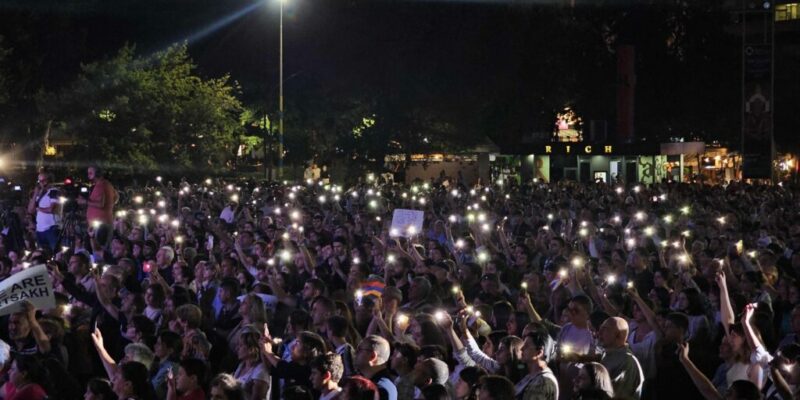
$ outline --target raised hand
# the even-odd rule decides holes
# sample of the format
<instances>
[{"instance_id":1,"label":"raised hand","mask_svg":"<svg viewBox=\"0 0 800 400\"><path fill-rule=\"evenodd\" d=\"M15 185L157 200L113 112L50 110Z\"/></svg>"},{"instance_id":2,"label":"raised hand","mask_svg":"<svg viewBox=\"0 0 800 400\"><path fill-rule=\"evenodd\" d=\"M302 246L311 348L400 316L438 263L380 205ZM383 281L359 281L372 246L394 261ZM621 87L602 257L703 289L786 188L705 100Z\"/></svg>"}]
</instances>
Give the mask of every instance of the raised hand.
<instances>
[{"instance_id":1,"label":"raised hand","mask_svg":"<svg viewBox=\"0 0 800 400\"><path fill-rule=\"evenodd\" d=\"M724 288L726 285L726 281L725 272L722 270L718 270L715 276L715 281L720 289Z\"/></svg>"},{"instance_id":2,"label":"raised hand","mask_svg":"<svg viewBox=\"0 0 800 400\"><path fill-rule=\"evenodd\" d=\"M517 311L526 311L530 307L532 303L531 301L530 294L527 290L528 289L524 289L519 292L517 303Z\"/></svg>"},{"instance_id":3,"label":"raised hand","mask_svg":"<svg viewBox=\"0 0 800 400\"><path fill-rule=\"evenodd\" d=\"M95 324L94 330L91 334L91 338L96 348L100 349L104 348L104 339L102 333L97 326L97 324Z\"/></svg>"},{"instance_id":4,"label":"raised hand","mask_svg":"<svg viewBox=\"0 0 800 400\"><path fill-rule=\"evenodd\" d=\"M439 314L438 312L436 318L442 328L449 330L453 328L454 323L452 318L448 313L444 312L440 312Z\"/></svg>"},{"instance_id":5,"label":"raised hand","mask_svg":"<svg viewBox=\"0 0 800 400\"><path fill-rule=\"evenodd\" d=\"M373 318L380 320L383 320L383 314L381 308L377 303L375 303L372 309L372 314Z\"/></svg>"},{"instance_id":6,"label":"raised hand","mask_svg":"<svg viewBox=\"0 0 800 400\"><path fill-rule=\"evenodd\" d=\"M263 333L264 337L269 339L270 341L272 340L268 325L266 322L264 325L264 329Z\"/></svg>"},{"instance_id":7,"label":"raised hand","mask_svg":"<svg viewBox=\"0 0 800 400\"><path fill-rule=\"evenodd\" d=\"M21 312L25 313L25 314L29 321L35 321L35 317L36 309L32 303L26 300L20 303L21 308Z\"/></svg>"},{"instance_id":8,"label":"raised hand","mask_svg":"<svg viewBox=\"0 0 800 400\"><path fill-rule=\"evenodd\" d=\"M678 343L678 349L677 347L676 353L681 361L684 362L689 361L689 344L688 342Z\"/></svg>"},{"instance_id":9,"label":"raised hand","mask_svg":"<svg viewBox=\"0 0 800 400\"><path fill-rule=\"evenodd\" d=\"M64 276L63 275L59 269L58 265L52 262L51 262L46 265L50 268L49 269L52 277L55 281L60 283L64 280Z\"/></svg>"},{"instance_id":10,"label":"raised hand","mask_svg":"<svg viewBox=\"0 0 800 400\"><path fill-rule=\"evenodd\" d=\"M635 299L640 297L636 288L635 285L630 285L628 286L627 286L625 290L626 290L630 297Z\"/></svg>"},{"instance_id":11,"label":"raised hand","mask_svg":"<svg viewBox=\"0 0 800 400\"><path fill-rule=\"evenodd\" d=\"M272 348L273 344L271 338L267 336L263 336L261 340L261 350L262 354L266 355L268 354L272 354Z\"/></svg>"},{"instance_id":12,"label":"raised hand","mask_svg":"<svg viewBox=\"0 0 800 400\"><path fill-rule=\"evenodd\" d=\"M757 307L757 303L750 303L745 306L744 311L741 317L741 321L743 324L747 324L754 314Z\"/></svg>"},{"instance_id":13,"label":"raised hand","mask_svg":"<svg viewBox=\"0 0 800 400\"><path fill-rule=\"evenodd\" d=\"M175 390L176 388L176 384L175 379L172 368L169 368L167 372L166 382L167 384L168 390Z\"/></svg>"}]
</instances>

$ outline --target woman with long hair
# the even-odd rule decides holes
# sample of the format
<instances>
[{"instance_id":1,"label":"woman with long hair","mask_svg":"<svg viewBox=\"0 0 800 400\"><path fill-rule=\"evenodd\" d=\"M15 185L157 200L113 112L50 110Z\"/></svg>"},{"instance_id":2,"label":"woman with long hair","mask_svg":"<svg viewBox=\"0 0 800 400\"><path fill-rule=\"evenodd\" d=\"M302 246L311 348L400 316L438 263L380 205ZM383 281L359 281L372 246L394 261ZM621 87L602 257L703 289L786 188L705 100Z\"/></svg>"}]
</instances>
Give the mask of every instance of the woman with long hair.
<instances>
[{"instance_id":1,"label":"woman with long hair","mask_svg":"<svg viewBox=\"0 0 800 400\"><path fill-rule=\"evenodd\" d=\"M495 330L501 330L506 328L508 320L514 313L514 309L512 305L507 301L497 301L492 306L492 314L490 320L491 324Z\"/></svg>"},{"instance_id":2,"label":"woman with long hair","mask_svg":"<svg viewBox=\"0 0 800 400\"><path fill-rule=\"evenodd\" d=\"M583 364L574 379L574 390L577 398L582 398L581 393L596 393L601 392L608 396L609 399L614 397L614 392L609 373L607 369L602 364L595 362L589 362Z\"/></svg>"},{"instance_id":3,"label":"woman with long hair","mask_svg":"<svg viewBox=\"0 0 800 400\"><path fill-rule=\"evenodd\" d=\"M92 378L87 384L86 391L84 395L84 400L117 400L117 396L112 389L111 382L107 380L98 378Z\"/></svg>"},{"instance_id":4,"label":"woman with long hair","mask_svg":"<svg viewBox=\"0 0 800 400\"><path fill-rule=\"evenodd\" d=\"M459 376L454 387L454 396L456 400L477 400L478 396L478 389L481 377L485 376L487 374L485 370L476 366L464 367L459 373Z\"/></svg>"},{"instance_id":5,"label":"woman with long hair","mask_svg":"<svg viewBox=\"0 0 800 400\"><path fill-rule=\"evenodd\" d=\"M419 346L434 345L440 346L447 350L449 347L433 315L430 314L420 313L410 320L409 329L413 342Z\"/></svg>"},{"instance_id":6,"label":"woman with long hair","mask_svg":"<svg viewBox=\"0 0 800 400\"><path fill-rule=\"evenodd\" d=\"M741 323L730 325L728 333L723 340L729 344L732 355L729 368L725 375L728 389L732 383L738 380L749 380L760 387L763 371L759 365L751 362L751 357L753 350L746 339L746 335Z\"/></svg>"},{"instance_id":7,"label":"woman with long hair","mask_svg":"<svg viewBox=\"0 0 800 400\"><path fill-rule=\"evenodd\" d=\"M260 353L260 343L262 338L262 334L251 326L247 326L241 331L239 339L237 342L236 355L239 361L239 364L234 373L234 377L239 381L245 391L247 399L252 400L269 398L270 386L271 379L265 365L261 362Z\"/></svg>"},{"instance_id":8,"label":"woman with long hair","mask_svg":"<svg viewBox=\"0 0 800 400\"><path fill-rule=\"evenodd\" d=\"M154 400L155 398L152 387L148 378L148 372L146 367L142 364L138 362L125 362L117 369L112 379L112 388L114 392L120 400Z\"/></svg>"},{"instance_id":9,"label":"woman with long hair","mask_svg":"<svg viewBox=\"0 0 800 400\"><path fill-rule=\"evenodd\" d=\"M211 382L209 386L211 399L232 400L244 400L246 399L244 391L238 381L231 375L223 373L216 376Z\"/></svg>"},{"instance_id":10,"label":"woman with long hair","mask_svg":"<svg viewBox=\"0 0 800 400\"><path fill-rule=\"evenodd\" d=\"M336 311L337 315L343 317L347 322L347 333L346 338L349 344L356 344L360 342L362 337L356 328L354 322L353 316L351 311L347 304L341 301L335 301Z\"/></svg>"},{"instance_id":11,"label":"woman with long hair","mask_svg":"<svg viewBox=\"0 0 800 400\"><path fill-rule=\"evenodd\" d=\"M467 352L474 361L480 366L484 367L487 371L505 376L513 382L518 382L526 373L526 369L519 366L524 365L521 360L523 340L519 337L510 335L502 338L499 343L492 359L477 347L477 342L472 338L471 334L467 334L467 342L466 344Z\"/></svg>"},{"instance_id":12,"label":"woman with long hair","mask_svg":"<svg viewBox=\"0 0 800 400\"><path fill-rule=\"evenodd\" d=\"M675 302L673 308L677 311L685 313L689 318L689 329L688 331L690 339L697 337L703 339L707 339L710 334L710 328L703 301L703 296L700 291L694 288L687 288L677 293Z\"/></svg>"},{"instance_id":13,"label":"woman with long hair","mask_svg":"<svg viewBox=\"0 0 800 400\"><path fill-rule=\"evenodd\" d=\"M262 331L267 320L266 308L262 299L253 292L244 296L239 306L239 316L242 318L238 325L230 332L227 339L231 350L236 352L241 332L250 326L260 332Z\"/></svg>"},{"instance_id":14,"label":"woman with long hair","mask_svg":"<svg viewBox=\"0 0 800 400\"><path fill-rule=\"evenodd\" d=\"M444 316L442 322L460 364L469 365L473 363L478 366L493 374L501 374L516 382L524 376L526 372L524 365L521 361L523 340L517 336L507 335L500 339L496 350L492 356L488 355L481 349L464 322L462 314L461 329L464 333L466 341L462 342L454 330L452 317Z\"/></svg>"},{"instance_id":15,"label":"woman with long hair","mask_svg":"<svg viewBox=\"0 0 800 400\"><path fill-rule=\"evenodd\" d=\"M47 378L47 373L44 367L34 356L24 355L19 355L14 360L11 365L9 372L9 383L12 385L6 385L5 399L10 400L43 400L47 398L46 388Z\"/></svg>"},{"instance_id":16,"label":"woman with long hair","mask_svg":"<svg viewBox=\"0 0 800 400\"><path fill-rule=\"evenodd\" d=\"M505 326L506 330L509 335L522 336L522 332L527 325L531 322L528 313L524 312L513 312L508 318Z\"/></svg>"},{"instance_id":17,"label":"woman with long hair","mask_svg":"<svg viewBox=\"0 0 800 400\"><path fill-rule=\"evenodd\" d=\"M143 314L148 317L152 321L157 324L160 320L164 309L166 298L166 294L162 286L155 284L156 285L151 285L146 289L144 298L146 306Z\"/></svg>"},{"instance_id":18,"label":"woman with long hair","mask_svg":"<svg viewBox=\"0 0 800 400\"><path fill-rule=\"evenodd\" d=\"M759 357L755 351L757 347L762 346L760 350L764 351L761 343L763 343L758 333L749 321L754 311L754 305L747 305L743 314L742 323L736 323L724 273L718 272L716 278L720 293L720 304L721 318L725 334L724 340L729 346L731 353L728 370L725 377L727 389L737 380L747 380L753 383L760 389L763 384L764 367L757 362Z\"/></svg>"}]
</instances>

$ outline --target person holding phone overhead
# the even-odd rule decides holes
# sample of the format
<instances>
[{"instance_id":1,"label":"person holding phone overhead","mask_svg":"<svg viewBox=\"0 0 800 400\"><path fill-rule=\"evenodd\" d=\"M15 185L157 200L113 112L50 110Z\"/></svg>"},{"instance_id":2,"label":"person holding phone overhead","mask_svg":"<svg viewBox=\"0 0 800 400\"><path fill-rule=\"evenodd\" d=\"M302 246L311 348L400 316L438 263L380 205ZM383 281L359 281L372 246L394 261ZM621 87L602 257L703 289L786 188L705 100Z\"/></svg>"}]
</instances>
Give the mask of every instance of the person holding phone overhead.
<instances>
[{"instance_id":1,"label":"person holding phone overhead","mask_svg":"<svg viewBox=\"0 0 800 400\"><path fill-rule=\"evenodd\" d=\"M37 244L41 247L51 252L55 251L59 237L61 220L61 206L57 197L59 192L54 188L51 185L53 179L51 174L42 171L38 174L36 187L30 200L28 206L28 214L35 215Z\"/></svg>"}]
</instances>

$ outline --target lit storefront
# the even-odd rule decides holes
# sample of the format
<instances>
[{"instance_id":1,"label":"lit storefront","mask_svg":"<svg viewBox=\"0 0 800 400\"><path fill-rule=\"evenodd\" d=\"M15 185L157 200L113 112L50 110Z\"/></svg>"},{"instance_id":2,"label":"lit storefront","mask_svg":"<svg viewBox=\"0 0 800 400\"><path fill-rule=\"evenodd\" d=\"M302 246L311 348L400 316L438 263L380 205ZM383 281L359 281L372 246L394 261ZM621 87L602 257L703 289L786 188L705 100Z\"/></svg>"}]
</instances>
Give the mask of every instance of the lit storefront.
<instances>
[{"instance_id":1,"label":"lit storefront","mask_svg":"<svg viewBox=\"0 0 800 400\"><path fill-rule=\"evenodd\" d=\"M417 180L426 182L439 180L448 177L472 186L479 182L483 183L490 182L492 175L491 166L494 161L495 163L499 148L487 138L484 142L467 151L456 153L440 153L410 154L408 160L406 154L396 154L388 155L383 159L387 168L399 175L393 179L409 184Z\"/></svg>"},{"instance_id":2,"label":"lit storefront","mask_svg":"<svg viewBox=\"0 0 800 400\"><path fill-rule=\"evenodd\" d=\"M672 179L676 181L688 182L701 181L707 183L721 183L741 179L742 156L737 152L733 152L717 143L691 142L661 143L661 153L668 157L668 166L671 170Z\"/></svg>"},{"instance_id":3,"label":"lit storefront","mask_svg":"<svg viewBox=\"0 0 800 400\"><path fill-rule=\"evenodd\" d=\"M499 168L500 171L516 171L519 178L523 181L535 179L545 182L553 182L568 180L585 183L594 182L604 182L608 183L617 181L647 183L655 183L669 178L665 165L667 157L660 154L656 145L644 144L617 144L580 142L560 143L555 142L546 144L523 146L518 146L514 149L506 149L505 155L497 158L504 165Z\"/></svg>"},{"instance_id":4,"label":"lit storefront","mask_svg":"<svg viewBox=\"0 0 800 400\"><path fill-rule=\"evenodd\" d=\"M610 183L619 181L630 183L688 182L701 181L709 184L741 179L741 156L721 146L708 146L702 142L651 144L646 143L620 144L575 142L567 143L555 142L544 144L521 146L505 149L503 156L498 156L493 164L493 176L506 179L514 177L523 181L538 180L544 182L555 182L565 180L575 181L583 183L596 182Z\"/></svg>"}]
</instances>

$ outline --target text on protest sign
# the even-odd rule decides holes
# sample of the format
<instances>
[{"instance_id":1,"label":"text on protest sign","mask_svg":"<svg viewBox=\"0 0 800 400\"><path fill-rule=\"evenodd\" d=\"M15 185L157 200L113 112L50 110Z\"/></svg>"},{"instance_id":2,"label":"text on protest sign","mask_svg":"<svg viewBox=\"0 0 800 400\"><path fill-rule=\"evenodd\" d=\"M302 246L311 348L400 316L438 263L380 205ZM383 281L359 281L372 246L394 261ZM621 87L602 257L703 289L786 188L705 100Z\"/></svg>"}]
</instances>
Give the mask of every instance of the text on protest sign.
<instances>
[{"instance_id":1,"label":"text on protest sign","mask_svg":"<svg viewBox=\"0 0 800 400\"><path fill-rule=\"evenodd\" d=\"M21 311L21 302L26 300L32 303L36 309L49 309L55 307L55 300L53 288L50 279L47 268L44 264L40 264L21 271L7 278L0 283L0 316L10 314Z\"/></svg>"}]
</instances>

